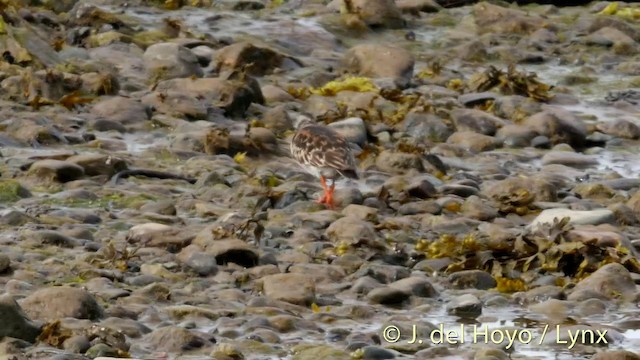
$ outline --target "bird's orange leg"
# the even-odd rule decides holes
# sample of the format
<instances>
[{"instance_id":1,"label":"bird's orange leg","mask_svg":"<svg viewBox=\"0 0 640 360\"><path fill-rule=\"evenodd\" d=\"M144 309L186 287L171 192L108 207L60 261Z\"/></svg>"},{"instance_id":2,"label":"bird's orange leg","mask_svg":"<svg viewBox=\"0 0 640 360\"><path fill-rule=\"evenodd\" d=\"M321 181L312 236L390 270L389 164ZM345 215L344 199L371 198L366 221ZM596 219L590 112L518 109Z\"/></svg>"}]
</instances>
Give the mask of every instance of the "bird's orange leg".
<instances>
[{"instance_id":1,"label":"bird's orange leg","mask_svg":"<svg viewBox=\"0 0 640 360\"><path fill-rule=\"evenodd\" d=\"M335 189L335 181L333 181L331 186L328 190L326 194L326 204L330 209L334 209L335 207L333 196Z\"/></svg>"},{"instance_id":2,"label":"bird's orange leg","mask_svg":"<svg viewBox=\"0 0 640 360\"><path fill-rule=\"evenodd\" d=\"M317 201L318 204L323 204L327 203L328 196L329 190L327 186L325 177L324 176L320 176L320 179L322 187L324 191L324 192L323 196L319 199Z\"/></svg>"}]
</instances>

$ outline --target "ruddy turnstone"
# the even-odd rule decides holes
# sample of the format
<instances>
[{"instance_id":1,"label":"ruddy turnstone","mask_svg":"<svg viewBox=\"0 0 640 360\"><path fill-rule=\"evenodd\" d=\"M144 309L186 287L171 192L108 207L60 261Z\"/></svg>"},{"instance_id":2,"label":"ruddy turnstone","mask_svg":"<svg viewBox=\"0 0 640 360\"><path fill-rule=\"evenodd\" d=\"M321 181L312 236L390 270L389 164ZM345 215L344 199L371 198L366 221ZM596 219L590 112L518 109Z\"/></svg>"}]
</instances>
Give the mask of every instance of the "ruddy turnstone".
<instances>
[{"instance_id":1,"label":"ruddy turnstone","mask_svg":"<svg viewBox=\"0 0 640 360\"><path fill-rule=\"evenodd\" d=\"M306 119L299 122L296 132L292 138L290 147L292 156L299 163L310 173L319 178L324 191L323 195L317 202L321 204L325 204L330 208L334 208L333 196L336 180L340 177L358 179L356 162L348 142L345 138L332 128L324 125L314 123L310 120ZM331 185L327 186L327 180L331 180Z\"/></svg>"}]
</instances>

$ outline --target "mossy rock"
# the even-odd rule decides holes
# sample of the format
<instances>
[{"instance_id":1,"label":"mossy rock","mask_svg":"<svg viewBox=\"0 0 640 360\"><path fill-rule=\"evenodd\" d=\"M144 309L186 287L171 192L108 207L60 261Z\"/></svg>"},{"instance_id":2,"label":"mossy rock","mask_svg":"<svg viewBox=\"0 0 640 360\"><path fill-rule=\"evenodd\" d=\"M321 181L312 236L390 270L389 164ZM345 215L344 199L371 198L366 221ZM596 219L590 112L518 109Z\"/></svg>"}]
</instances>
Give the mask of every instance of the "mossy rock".
<instances>
[{"instance_id":1,"label":"mossy rock","mask_svg":"<svg viewBox=\"0 0 640 360\"><path fill-rule=\"evenodd\" d=\"M351 360L351 356L346 352L330 346L322 345L298 345L293 350L294 353L293 360L314 360L318 359L329 360Z\"/></svg>"},{"instance_id":2,"label":"mossy rock","mask_svg":"<svg viewBox=\"0 0 640 360\"><path fill-rule=\"evenodd\" d=\"M23 187L21 183L15 180L0 180L0 203L5 203L14 202L19 200L23 198L27 198L32 196L31 192L27 188Z\"/></svg>"},{"instance_id":3,"label":"mossy rock","mask_svg":"<svg viewBox=\"0 0 640 360\"><path fill-rule=\"evenodd\" d=\"M145 49L150 46L156 43L165 42L169 40L170 36L166 33L162 31L158 30L151 30L147 31L143 31L135 34L132 38L132 42L137 45L143 49Z\"/></svg>"}]
</instances>

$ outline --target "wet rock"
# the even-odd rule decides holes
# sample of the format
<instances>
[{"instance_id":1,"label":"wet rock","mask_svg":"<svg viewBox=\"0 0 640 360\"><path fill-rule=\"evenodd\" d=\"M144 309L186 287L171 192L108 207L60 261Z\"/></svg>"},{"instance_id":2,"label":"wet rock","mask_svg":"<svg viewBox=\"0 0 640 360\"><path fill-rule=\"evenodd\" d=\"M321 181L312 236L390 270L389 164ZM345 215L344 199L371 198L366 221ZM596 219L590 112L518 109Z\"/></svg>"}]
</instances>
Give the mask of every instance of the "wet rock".
<instances>
[{"instance_id":1,"label":"wet rock","mask_svg":"<svg viewBox=\"0 0 640 360\"><path fill-rule=\"evenodd\" d=\"M368 222L375 223L377 220L378 209L362 205L350 204L343 209L342 212L345 216L355 217L356 218Z\"/></svg>"},{"instance_id":2,"label":"wet rock","mask_svg":"<svg viewBox=\"0 0 640 360\"><path fill-rule=\"evenodd\" d=\"M383 287L379 287L372 290L367 294L367 297L370 302L375 304L390 305L395 305L400 304L409 299L411 293L405 290L388 286Z\"/></svg>"},{"instance_id":3,"label":"wet rock","mask_svg":"<svg viewBox=\"0 0 640 360\"><path fill-rule=\"evenodd\" d=\"M95 103L92 107L91 113L103 119L103 120L112 122L126 129L136 129L140 127L150 118L149 109L145 105L138 101L131 98L119 96L110 97ZM97 127L95 123L93 127Z\"/></svg>"},{"instance_id":4,"label":"wet rock","mask_svg":"<svg viewBox=\"0 0 640 360\"><path fill-rule=\"evenodd\" d=\"M534 201L548 201L552 202L557 200L557 189L559 185L545 179L531 178L509 178L496 182L483 184L483 188L482 193L488 197L493 199L500 203L507 203L512 206L516 207L521 206L527 206Z\"/></svg>"},{"instance_id":5,"label":"wet rock","mask_svg":"<svg viewBox=\"0 0 640 360\"><path fill-rule=\"evenodd\" d=\"M50 245L62 247L71 248L78 245L77 241L65 235L58 231L50 230L41 230L28 233L26 236L26 241L35 243L39 245Z\"/></svg>"},{"instance_id":6,"label":"wet rock","mask_svg":"<svg viewBox=\"0 0 640 360\"><path fill-rule=\"evenodd\" d=\"M279 87L272 85L268 85L261 86L261 91L263 94L266 103L270 105L276 103L287 102L295 100L293 96L286 91Z\"/></svg>"},{"instance_id":7,"label":"wet rock","mask_svg":"<svg viewBox=\"0 0 640 360\"><path fill-rule=\"evenodd\" d=\"M585 37L585 42L588 44L606 46L612 46L616 45L629 46L633 45L635 42L632 38L623 32L615 28L611 27L604 27L590 34Z\"/></svg>"},{"instance_id":8,"label":"wet rock","mask_svg":"<svg viewBox=\"0 0 640 360\"><path fill-rule=\"evenodd\" d=\"M638 353L634 353L630 351L624 350L609 350L594 354L590 359L593 360L640 360L640 356Z\"/></svg>"},{"instance_id":9,"label":"wet rock","mask_svg":"<svg viewBox=\"0 0 640 360\"><path fill-rule=\"evenodd\" d=\"M393 152L388 150L384 150L376 157L376 165L379 170L393 174L405 174L408 170L413 169L420 171L424 170L421 159L418 155L398 152Z\"/></svg>"},{"instance_id":10,"label":"wet rock","mask_svg":"<svg viewBox=\"0 0 640 360\"><path fill-rule=\"evenodd\" d=\"M476 133L469 131L459 131L452 134L447 140L447 144L452 144L459 145L467 149L476 153L495 149L501 145L500 141L493 137Z\"/></svg>"},{"instance_id":11,"label":"wet rock","mask_svg":"<svg viewBox=\"0 0 640 360\"><path fill-rule=\"evenodd\" d=\"M394 1L390 0L352 0L350 3L350 8L349 12L355 14L367 25L371 27L384 27L394 29L403 28L406 24L406 23L402 16L401 12ZM338 6L344 6L344 1L342 0L337 1Z\"/></svg>"},{"instance_id":12,"label":"wet rock","mask_svg":"<svg viewBox=\"0 0 640 360\"><path fill-rule=\"evenodd\" d=\"M532 140L538 136L538 133L526 126L508 124L498 130L495 136L500 141L507 147L514 147L518 148L525 147L532 145Z\"/></svg>"},{"instance_id":13,"label":"wet rock","mask_svg":"<svg viewBox=\"0 0 640 360\"><path fill-rule=\"evenodd\" d=\"M352 275L354 279L365 276L369 276L373 278L379 282L383 284L388 284L401 279L409 277L411 274L409 270L405 267L401 266L386 265L378 264L369 264L362 267L356 272Z\"/></svg>"},{"instance_id":14,"label":"wet rock","mask_svg":"<svg viewBox=\"0 0 640 360\"><path fill-rule=\"evenodd\" d=\"M140 207L140 210L144 212L149 212L164 215L170 216L174 216L177 214L177 210L173 201L169 200L162 200L158 201L151 201L147 203Z\"/></svg>"},{"instance_id":15,"label":"wet rock","mask_svg":"<svg viewBox=\"0 0 640 360\"><path fill-rule=\"evenodd\" d=\"M306 275L297 273L286 273L284 274L275 274L266 276L261 279L263 292L269 298L303 306L308 306L315 301L315 284L312 278Z\"/></svg>"},{"instance_id":16,"label":"wet rock","mask_svg":"<svg viewBox=\"0 0 640 360\"><path fill-rule=\"evenodd\" d=\"M331 127L343 136L350 142L358 145L361 147L365 145L367 141L367 130L364 122L361 118L353 117L331 123L329 126Z\"/></svg>"},{"instance_id":17,"label":"wet rock","mask_svg":"<svg viewBox=\"0 0 640 360\"><path fill-rule=\"evenodd\" d=\"M422 297L434 297L438 295L438 293L433 286L429 280L421 277L414 276L398 280L389 284L389 287L395 288L412 295Z\"/></svg>"},{"instance_id":18,"label":"wet rock","mask_svg":"<svg viewBox=\"0 0 640 360\"><path fill-rule=\"evenodd\" d=\"M194 53L189 49L176 43L157 43L148 47L144 53L143 58L150 77L156 80L165 80L177 78L186 78L191 76L202 77L203 72Z\"/></svg>"},{"instance_id":19,"label":"wet rock","mask_svg":"<svg viewBox=\"0 0 640 360\"><path fill-rule=\"evenodd\" d=\"M504 120L480 110L472 109L454 109L450 115L456 127L457 131L469 131L491 136L495 135L497 129L504 125Z\"/></svg>"},{"instance_id":20,"label":"wet rock","mask_svg":"<svg viewBox=\"0 0 640 360\"><path fill-rule=\"evenodd\" d=\"M161 92L150 93L141 98L141 103L150 108L154 109L155 113L181 118L186 118L190 120L203 120L207 119L209 108L208 104L196 98L193 98L186 94L176 91L169 90L165 92Z\"/></svg>"},{"instance_id":21,"label":"wet rock","mask_svg":"<svg viewBox=\"0 0 640 360\"><path fill-rule=\"evenodd\" d=\"M18 304L13 297L8 294L0 295L0 321L3 325L0 329L0 339L7 337L24 340L33 343L35 342L40 333L40 327L27 318Z\"/></svg>"},{"instance_id":22,"label":"wet rock","mask_svg":"<svg viewBox=\"0 0 640 360\"><path fill-rule=\"evenodd\" d=\"M566 143L575 148L580 148L584 146L586 140L587 132L586 127L582 121L576 116L566 111L561 111L557 109L547 110L535 114L528 117L523 121L523 125L527 126L541 135L547 136L551 140L553 144Z\"/></svg>"},{"instance_id":23,"label":"wet rock","mask_svg":"<svg viewBox=\"0 0 640 360\"><path fill-rule=\"evenodd\" d=\"M177 252L189 244L193 237L192 235L182 233L181 229L175 228L164 224L156 223L145 223L131 227L128 232L126 238L128 242L143 244L150 247L159 247L164 248L170 251Z\"/></svg>"},{"instance_id":24,"label":"wet rock","mask_svg":"<svg viewBox=\"0 0 640 360\"><path fill-rule=\"evenodd\" d=\"M31 192L22 185L19 181L15 180L0 180L0 202L4 203L8 203L17 201L23 198L28 198L32 196ZM7 215L3 215L3 219L4 217Z\"/></svg>"},{"instance_id":25,"label":"wet rock","mask_svg":"<svg viewBox=\"0 0 640 360\"><path fill-rule=\"evenodd\" d=\"M336 242L345 241L350 244L355 244L365 240L372 241L376 239L376 235L375 230L371 223L352 217L347 216L339 219L331 223L331 224L326 230L325 234L331 241Z\"/></svg>"},{"instance_id":26,"label":"wet rock","mask_svg":"<svg viewBox=\"0 0 640 360\"><path fill-rule=\"evenodd\" d=\"M21 306L30 317L35 319L49 321L67 317L79 319L84 319L95 320L101 317L103 313L103 309L92 295L86 291L78 288L66 287L53 287L41 289L30 295L21 302Z\"/></svg>"},{"instance_id":27,"label":"wet rock","mask_svg":"<svg viewBox=\"0 0 640 360\"><path fill-rule=\"evenodd\" d=\"M582 301L591 298L610 299L608 300L619 299L628 300L634 298L636 286L628 270L618 263L612 263L604 266L586 278L580 281L569 295L567 300Z\"/></svg>"},{"instance_id":28,"label":"wet rock","mask_svg":"<svg viewBox=\"0 0 640 360\"><path fill-rule=\"evenodd\" d=\"M597 129L603 133L621 138L630 139L636 139L640 138L640 127L635 123L628 120L621 119L617 119L610 122L604 122L597 125Z\"/></svg>"},{"instance_id":29,"label":"wet rock","mask_svg":"<svg viewBox=\"0 0 640 360\"><path fill-rule=\"evenodd\" d=\"M531 289L527 291L516 297L519 302L526 304L533 304L542 302L551 299L563 300L567 297L563 289L557 286L551 285L543 285Z\"/></svg>"},{"instance_id":30,"label":"wet rock","mask_svg":"<svg viewBox=\"0 0 640 360\"><path fill-rule=\"evenodd\" d=\"M447 304L446 309L448 314L457 316L465 318L476 318L482 314L482 304L478 298L473 295L469 294L464 295L456 296Z\"/></svg>"},{"instance_id":31,"label":"wet rock","mask_svg":"<svg viewBox=\"0 0 640 360\"><path fill-rule=\"evenodd\" d=\"M321 359L344 360L350 360L351 358L350 354L347 352L328 345L310 345L304 344L296 347L296 353L292 360L308 360Z\"/></svg>"},{"instance_id":32,"label":"wet rock","mask_svg":"<svg viewBox=\"0 0 640 360\"><path fill-rule=\"evenodd\" d=\"M201 348L210 344L209 341L185 328L171 325L171 326L160 327L144 337L143 340L148 343L150 347L156 351L178 353Z\"/></svg>"},{"instance_id":33,"label":"wet rock","mask_svg":"<svg viewBox=\"0 0 640 360\"><path fill-rule=\"evenodd\" d=\"M529 309L536 313L546 316L549 319L566 319L569 312L568 302L566 301L555 299L549 299L539 303L530 305Z\"/></svg>"},{"instance_id":34,"label":"wet rock","mask_svg":"<svg viewBox=\"0 0 640 360\"><path fill-rule=\"evenodd\" d=\"M598 164L598 160L595 157L578 153L574 153L565 151L551 151L543 156L542 161L543 165L557 164L580 168L586 167Z\"/></svg>"},{"instance_id":35,"label":"wet rock","mask_svg":"<svg viewBox=\"0 0 640 360\"><path fill-rule=\"evenodd\" d=\"M0 254L0 275L9 271L11 267L11 261L8 255L4 254Z\"/></svg>"},{"instance_id":36,"label":"wet rock","mask_svg":"<svg viewBox=\"0 0 640 360\"><path fill-rule=\"evenodd\" d=\"M261 120L266 128L272 130L276 134L282 134L285 132L293 129L293 122L284 106L280 105L281 106L276 106L267 110ZM268 98L265 94L265 97L267 103L269 102Z\"/></svg>"},{"instance_id":37,"label":"wet rock","mask_svg":"<svg viewBox=\"0 0 640 360\"><path fill-rule=\"evenodd\" d=\"M476 25L481 33L496 33L519 34L527 34L532 33L537 30L544 27L545 21L543 18L537 15L530 15L526 12L520 10L508 8L488 3L483 1L473 6L473 14Z\"/></svg>"},{"instance_id":38,"label":"wet rock","mask_svg":"<svg viewBox=\"0 0 640 360\"><path fill-rule=\"evenodd\" d=\"M432 198L437 196L438 191L432 182L427 179L422 179L418 178L409 183L405 191L409 196L421 199Z\"/></svg>"},{"instance_id":39,"label":"wet rock","mask_svg":"<svg viewBox=\"0 0 640 360\"><path fill-rule=\"evenodd\" d=\"M391 45L381 44L362 44L355 46L347 51L342 60L342 64L348 71L362 76L376 78L391 78L400 86L407 85L413 74L414 65L415 61L413 55L405 49ZM367 3L367 7L371 6Z\"/></svg>"},{"instance_id":40,"label":"wet rock","mask_svg":"<svg viewBox=\"0 0 640 360\"><path fill-rule=\"evenodd\" d=\"M185 79L181 78L162 81L156 86L156 93L162 93L168 91L174 91L190 97L199 99L204 102L212 104L225 110L225 113L230 116L241 115L248 109L251 103L264 104L264 99L257 84L235 80L227 80L220 78L213 78Z\"/></svg>"},{"instance_id":41,"label":"wet rock","mask_svg":"<svg viewBox=\"0 0 640 360\"><path fill-rule=\"evenodd\" d=\"M496 287L497 283L495 279L487 272L479 270L466 270L462 271L459 271L449 275L448 280L455 289L467 289L469 288L481 290L488 290Z\"/></svg>"},{"instance_id":42,"label":"wet rock","mask_svg":"<svg viewBox=\"0 0 640 360\"><path fill-rule=\"evenodd\" d=\"M552 224L555 219L560 220L565 217L570 218L569 223L576 225L595 225L615 222L615 217L612 211L607 209L585 210L586 211L557 208L555 209L548 209L544 210L528 225L531 229L535 229L545 223Z\"/></svg>"},{"instance_id":43,"label":"wet rock","mask_svg":"<svg viewBox=\"0 0 640 360\"><path fill-rule=\"evenodd\" d=\"M429 13L441 11L442 7L434 0L397 0L396 4L400 10L404 13L410 13L414 14L420 12L425 12Z\"/></svg>"},{"instance_id":44,"label":"wet rock","mask_svg":"<svg viewBox=\"0 0 640 360\"><path fill-rule=\"evenodd\" d=\"M178 255L178 259L189 268L196 272L201 276L214 276L218 271L217 261L216 261L215 257L201 251L200 247L193 245L189 245L182 250Z\"/></svg>"},{"instance_id":45,"label":"wet rock","mask_svg":"<svg viewBox=\"0 0 640 360\"><path fill-rule=\"evenodd\" d=\"M127 169L127 163L122 159L108 155L96 154L85 154L69 157L66 161L73 163L82 167L85 174L89 176L106 175L110 177L123 170Z\"/></svg>"},{"instance_id":46,"label":"wet rock","mask_svg":"<svg viewBox=\"0 0 640 360\"><path fill-rule=\"evenodd\" d=\"M40 160L33 163L29 169L29 173L44 181L55 181L63 183L79 179L84 176L84 172L83 168L71 162L59 160L48 159L46 160Z\"/></svg>"},{"instance_id":47,"label":"wet rock","mask_svg":"<svg viewBox=\"0 0 640 360\"><path fill-rule=\"evenodd\" d=\"M395 353L389 350L376 346L366 346L361 349L362 351L362 360L376 360L393 359L396 357Z\"/></svg>"},{"instance_id":48,"label":"wet rock","mask_svg":"<svg viewBox=\"0 0 640 360\"><path fill-rule=\"evenodd\" d=\"M409 135L417 140L422 142L426 141L443 142L454 132L441 118L434 114L414 111L408 113L402 123L402 130Z\"/></svg>"},{"instance_id":49,"label":"wet rock","mask_svg":"<svg viewBox=\"0 0 640 360\"><path fill-rule=\"evenodd\" d=\"M461 209L463 214L471 218L483 221L490 221L498 216L498 210L493 206L475 195L472 195L467 198L463 204Z\"/></svg>"},{"instance_id":50,"label":"wet rock","mask_svg":"<svg viewBox=\"0 0 640 360\"><path fill-rule=\"evenodd\" d=\"M246 65L251 64L246 73L257 76L262 76L271 73L274 69L283 67L283 62L292 65L296 63L282 54L269 48L257 46L248 42L239 42L220 49L216 52L216 68L217 72L235 70L241 70Z\"/></svg>"}]
</instances>

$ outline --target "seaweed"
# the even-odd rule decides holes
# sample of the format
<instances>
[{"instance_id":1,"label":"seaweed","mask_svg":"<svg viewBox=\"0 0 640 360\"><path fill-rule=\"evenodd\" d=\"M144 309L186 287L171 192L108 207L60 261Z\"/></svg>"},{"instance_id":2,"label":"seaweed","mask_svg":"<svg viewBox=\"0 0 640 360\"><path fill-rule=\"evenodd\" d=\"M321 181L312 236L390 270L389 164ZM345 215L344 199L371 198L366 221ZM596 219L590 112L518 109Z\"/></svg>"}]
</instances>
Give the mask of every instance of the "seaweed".
<instances>
[{"instance_id":1,"label":"seaweed","mask_svg":"<svg viewBox=\"0 0 640 360\"><path fill-rule=\"evenodd\" d=\"M482 92L497 88L502 93L506 95L519 95L528 97L541 102L545 102L551 100L553 95L548 92L554 87L538 81L536 73L528 73L517 71L514 65L510 64L506 72L491 66L483 72L475 75L469 80L467 85L470 90L476 92Z\"/></svg>"},{"instance_id":2,"label":"seaweed","mask_svg":"<svg viewBox=\"0 0 640 360\"><path fill-rule=\"evenodd\" d=\"M613 262L620 263L633 272L640 272L640 263L635 257L631 250L621 245L614 247L601 246L594 242L568 241L566 234L573 229L568 218L556 219L550 224L544 224L535 230L525 230L510 240L492 241L479 233L471 233L460 237L450 234L442 234L435 240L420 239L415 246L416 251L423 253L427 258L448 258L453 261L444 271L450 273L466 270L483 270L491 273L497 283L497 290L503 292L525 291L527 287L525 280L536 274L551 274L577 281L586 277L604 265Z\"/></svg>"}]
</instances>

